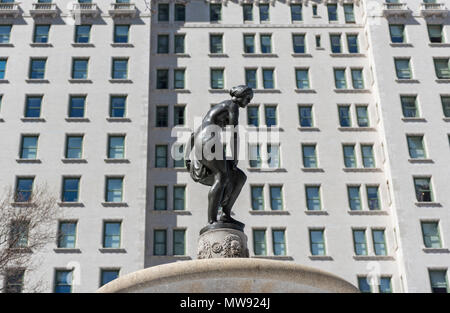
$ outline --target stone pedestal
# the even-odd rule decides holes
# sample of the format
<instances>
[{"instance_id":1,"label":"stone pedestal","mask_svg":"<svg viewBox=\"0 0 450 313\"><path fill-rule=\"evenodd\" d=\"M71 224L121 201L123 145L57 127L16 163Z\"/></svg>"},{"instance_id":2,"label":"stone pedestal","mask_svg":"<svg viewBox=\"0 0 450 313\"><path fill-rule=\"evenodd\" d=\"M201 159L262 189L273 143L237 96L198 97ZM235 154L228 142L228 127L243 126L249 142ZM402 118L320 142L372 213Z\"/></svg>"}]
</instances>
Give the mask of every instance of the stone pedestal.
<instances>
[{"instance_id":1,"label":"stone pedestal","mask_svg":"<svg viewBox=\"0 0 450 313\"><path fill-rule=\"evenodd\" d=\"M249 252L247 246L247 237L242 230L227 228L210 228L201 232L198 242L198 246L197 255L198 259L225 258L249 258Z\"/></svg>"}]
</instances>

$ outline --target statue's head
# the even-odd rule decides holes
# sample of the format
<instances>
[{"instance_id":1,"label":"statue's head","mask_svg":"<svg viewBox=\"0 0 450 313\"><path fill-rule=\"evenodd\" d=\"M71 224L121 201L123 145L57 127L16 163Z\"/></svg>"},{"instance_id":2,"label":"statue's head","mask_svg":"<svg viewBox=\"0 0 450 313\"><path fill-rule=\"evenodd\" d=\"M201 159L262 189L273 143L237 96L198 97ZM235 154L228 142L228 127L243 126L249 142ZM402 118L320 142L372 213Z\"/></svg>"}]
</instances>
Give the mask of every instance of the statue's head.
<instances>
[{"instance_id":1,"label":"statue's head","mask_svg":"<svg viewBox=\"0 0 450 313\"><path fill-rule=\"evenodd\" d=\"M253 92L251 88L247 86L243 85L239 85L231 88L230 93L231 96L233 101L239 104L240 107L244 108L249 104L253 97Z\"/></svg>"}]
</instances>

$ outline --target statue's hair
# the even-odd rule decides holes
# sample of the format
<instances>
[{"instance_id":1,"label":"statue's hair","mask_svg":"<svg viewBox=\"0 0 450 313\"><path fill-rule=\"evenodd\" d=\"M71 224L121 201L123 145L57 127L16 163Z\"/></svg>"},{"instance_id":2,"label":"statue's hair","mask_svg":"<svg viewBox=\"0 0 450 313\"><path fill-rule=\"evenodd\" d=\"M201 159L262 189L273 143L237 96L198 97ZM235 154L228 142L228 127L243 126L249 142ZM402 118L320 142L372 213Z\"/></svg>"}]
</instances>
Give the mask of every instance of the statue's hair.
<instances>
[{"instance_id":1,"label":"statue's hair","mask_svg":"<svg viewBox=\"0 0 450 313\"><path fill-rule=\"evenodd\" d=\"M253 92L251 88L245 85L237 85L239 86L232 87L230 91L230 94L232 98L232 100L235 100L239 98L243 98L245 95L250 94L253 96Z\"/></svg>"}]
</instances>

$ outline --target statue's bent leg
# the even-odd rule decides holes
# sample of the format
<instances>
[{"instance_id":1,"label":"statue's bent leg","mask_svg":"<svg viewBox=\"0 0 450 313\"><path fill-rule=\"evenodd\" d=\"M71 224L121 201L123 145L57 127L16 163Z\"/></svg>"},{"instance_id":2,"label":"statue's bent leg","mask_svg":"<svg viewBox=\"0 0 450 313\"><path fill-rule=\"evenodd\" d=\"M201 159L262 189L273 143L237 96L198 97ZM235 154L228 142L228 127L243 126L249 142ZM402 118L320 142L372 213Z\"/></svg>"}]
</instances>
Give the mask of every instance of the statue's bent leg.
<instances>
[{"instance_id":1,"label":"statue's bent leg","mask_svg":"<svg viewBox=\"0 0 450 313\"><path fill-rule=\"evenodd\" d=\"M214 174L214 181L208 194L208 221L211 225L211 223L217 222L217 217L218 209L222 201L223 194L225 187L229 183L229 178L226 171L225 163L221 160L213 160L208 162L208 167Z\"/></svg>"}]
</instances>

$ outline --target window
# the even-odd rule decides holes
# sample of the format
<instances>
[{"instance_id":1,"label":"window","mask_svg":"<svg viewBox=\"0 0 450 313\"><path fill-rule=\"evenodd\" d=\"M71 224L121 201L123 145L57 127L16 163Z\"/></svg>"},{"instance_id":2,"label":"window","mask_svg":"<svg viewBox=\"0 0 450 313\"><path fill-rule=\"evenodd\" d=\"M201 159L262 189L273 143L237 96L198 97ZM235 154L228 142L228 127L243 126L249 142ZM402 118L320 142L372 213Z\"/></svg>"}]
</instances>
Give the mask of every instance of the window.
<instances>
[{"instance_id":1,"label":"window","mask_svg":"<svg viewBox=\"0 0 450 313\"><path fill-rule=\"evenodd\" d=\"M244 22L253 21L253 5L251 4L244 4L242 5L243 9L243 20Z\"/></svg>"},{"instance_id":2,"label":"window","mask_svg":"<svg viewBox=\"0 0 450 313\"><path fill-rule=\"evenodd\" d=\"M309 69L297 69L295 70L296 74L296 85L297 89L310 89L309 76Z\"/></svg>"},{"instance_id":3,"label":"window","mask_svg":"<svg viewBox=\"0 0 450 313\"><path fill-rule=\"evenodd\" d=\"M372 288L370 284L369 283L368 278L365 276L359 276L358 279L358 287L361 293L370 293L372 292Z\"/></svg>"},{"instance_id":4,"label":"window","mask_svg":"<svg viewBox=\"0 0 450 313\"><path fill-rule=\"evenodd\" d=\"M300 126L303 127L313 127L313 121L312 110L312 106L299 106L299 114Z\"/></svg>"},{"instance_id":5,"label":"window","mask_svg":"<svg viewBox=\"0 0 450 313\"><path fill-rule=\"evenodd\" d=\"M4 287L3 292L6 293L22 293L23 289L24 279L24 272L26 272L22 269L18 269L14 268L15 269L7 269L6 272L4 280Z\"/></svg>"},{"instance_id":6,"label":"window","mask_svg":"<svg viewBox=\"0 0 450 313\"><path fill-rule=\"evenodd\" d=\"M186 187L184 186L174 186L173 189L173 201L174 201L173 205L173 209L176 210L185 210L185 191Z\"/></svg>"},{"instance_id":7,"label":"window","mask_svg":"<svg viewBox=\"0 0 450 313\"><path fill-rule=\"evenodd\" d=\"M174 106L174 126L183 125L185 124L185 106L176 105L178 106Z\"/></svg>"},{"instance_id":8,"label":"window","mask_svg":"<svg viewBox=\"0 0 450 313\"><path fill-rule=\"evenodd\" d=\"M88 59L73 59L72 70L72 79L87 79L88 69Z\"/></svg>"},{"instance_id":9,"label":"window","mask_svg":"<svg viewBox=\"0 0 450 313\"><path fill-rule=\"evenodd\" d=\"M70 96L69 108L68 117L71 118L83 118L85 115L85 109L86 97L84 96Z\"/></svg>"},{"instance_id":10,"label":"window","mask_svg":"<svg viewBox=\"0 0 450 313\"><path fill-rule=\"evenodd\" d=\"M309 231L310 241L310 245L311 255L326 255L325 246L324 234L324 230L322 229L310 229Z\"/></svg>"},{"instance_id":11,"label":"window","mask_svg":"<svg viewBox=\"0 0 450 313\"><path fill-rule=\"evenodd\" d=\"M406 118L412 118L419 117L419 114L417 106L416 96L401 96L401 101L403 116Z\"/></svg>"},{"instance_id":12,"label":"window","mask_svg":"<svg viewBox=\"0 0 450 313\"><path fill-rule=\"evenodd\" d=\"M92 25L75 25L75 43L89 43L90 41L90 34Z\"/></svg>"},{"instance_id":13,"label":"window","mask_svg":"<svg viewBox=\"0 0 450 313\"><path fill-rule=\"evenodd\" d=\"M0 57L0 78L1 80L5 79L6 66L7 60L8 59L1 59Z\"/></svg>"},{"instance_id":14,"label":"window","mask_svg":"<svg viewBox=\"0 0 450 313\"><path fill-rule=\"evenodd\" d=\"M380 208L379 194L378 190L378 186L367 186L366 189L367 194L368 206L369 210L379 210Z\"/></svg>"},{"instance_id":15,"label":"window","mask_svg":"<svg viewBox=\"0 0 450 313\"><path fill-rule=\"evenodd\" d=\"M263 186L251 186L251 194L252 206L252 210L256 211L263 210L264 210L264 203L263 190Z\"/></svg>"},{"instance_id":16,"label":"window","mask_svg":"<svg viewBox=\"0 0 450 313\"><path fill-rule=\"evenodd\" d=\"M210 4L210 22L217 22L221 21L221 15L222 5L220 4Z\"/></svg>"},{"instance_id":17,"label":"window","mask_svg":"<svg viewBox=\"0 0 450 313\"><path fill-rule=\"evenodd\" d=\"M263 69L263 88L266 89L273 89L274 87L274 69Z\"/></svg>"},{"instance_id":18,"label":"window","mask_svg":"<svg viewBox=\"0 0 450 313\"><path fill-rule=\"evenodd\" d=\"M211 69L211 88L214 89L223 89L224 87L224 70L222 69Z\"/></svg>"},{"instance_id":19,"label":"window","mask_svg":"<svg viewBox=\"0 0 450 313\"><path fill-rule=\"evenodd\" d=\"M302 4L292 4L290 5L291 9L291 18L292 22L298 21L302 21Z\"/></svg>"},{"instance_id":20,"label":"window","mask_svg":"<svg viewBox=\"0 0 450 313\"><path fill-rule=\"evenodd\" d=\"M359 53L358 40L358 35L350 34L348 34L346 35L347 39L348 52L351 53Z\"/></svg>"},{"instance_id":21,"label":"window","mask_svg":"<svg viewBox=\"0 0 450 313\"><path fill-rule=\"evenodd\" d=\"M272 53L271 42L271 35L260 35L261 53Z\"/></svg>"},{"instance_id":22,"label":"window","mask_svg":"<svg viewBox=\"0 0 450 313\"><path fill-rule=\"evenodd\" d=\"M77 222L67 221L61 221L59 224L58 232L57 245L58 248L75 248L76 244L76 234Z\"/></svg>"},{"instance_id":23,"label":"window","mask_svg":"<svg viewBox=\"0 0 450 313\"><path fill-rule=\"evenodd\" d=\"M274 255L286 255L286 249L285 234L285 230L272 230L273 247L273 251Z\"/></svg>"},{"instance_id":24,"label":"window","mask_svg":"<svg viewBox=\"0 0 450 313\"><path fill-rule=\"evenodd\" d=\"M328 18L329 21L336 21L338 20L337 11L337 4L327 4Z\"/></svg>"},{"instance_id":25,"label":"window","mask_svg":"<svg viewBox=\"0 0 450 313\"><path fill-rule=\"evenodd\" d=\"M173 167L176 168L183 168L185 167L184 152L184 145L182 144L174 144L173 147L174 151L173 160L174 158Z\"/></svg>"},{"instance_id":26,"label":"window","mask_svg":"<svg viewBox=\"0 0 450 313\"><path fill-rule=\"evenodd\" d=\"M223 53L223 35L221 34L210 34L210 53Z\"/></svg>"},{"instance_id":27,"label":"window","mask_svg":"<svg viewBox=\"0 0 450 313\"><path fill-rule=\"evenodd\" d=\"M111 96L110 101L110 117L113 118L123 118L125 117L126 107L126 101L127 97L125 96Z\"/></svg>"},{"instance_id":28,"label":"window","mask_svg":"<svg viewBox=\"0 0 450 313\"><path fill-rule=\"evenodd\" d=\"M442 248L442 244L440 236L439 226L438 222L421 222L421 226L422 230L424 246L427 248Z\"/></svg>"},{"instance_id":29,"label":"window","mask_svg":"<svg viewBox=\"0 0 450 313\"><path fill-rule=\"evenodd\" d=\"M332 53L342 53L341 44L341 35L339 34L333 34L335 35L330 35L331 49Z\"/></svg>"},{"instance_id":30,"label":"window","mask_svg":"<svg viewBox=\"0 0 450 313\"><path fill-rule=\"evenodd\" d=\"M168 77L169 75L169 71L166 69L158 69L156 75L157 75L156 82L156 88L159 89L166 89L170 88L168 86L169 79Z\"/></svg>"},{"instance_id":31,"label":"window","mask_svg":"<svg viewBox=\"0 0 450 313\"><path fill-rule=\"evenodd\" d=\"M268 22L270 20L269 9L269 5L267 4L259 4L259 10L260 18L260 22Z\"/></svg>"},{"instance_id":32,"label":"window","mask_svg":"<svg viewBox=\"0 0 450 313\"><path fill-rule=\"evenodd\" d=\"M251 88L253 89L257 89L257 69L245 69L245 73L246 85Z\"/></svg>"},{"instance_id":33,"label":"window","mask_svg":"<svg viewBox=\"0 0 450 313\"><path fill-rule=\"evenodd\" d=\"M313 4L312 7L312 12L313 16L317 16L318 14L317 8L317 4Z\"/></svg>"},{"instance_id":34,"label":"window","mask_svg":"<svg viewBox=\"0 0 450 313\"><path fill-rule=\"evenodd\" d=\"M364 89L364 84L363 73L362 69L351 69L352 83L354 89Z\"/></svg>"},{"instance_id":35,"label":"window","mask_svg":"<svg viewBox=\"0 0 450 313\"><path fill-rule=\"evenodd\" d=\"M429 270L429 274L431 285L431 289L432 293L448 293L450 292L448 283L447 274L447 270Z\"/></svg>"},{"instance_id":36,"label":"window","mask_svg":"<svg viewBox=\"0 0 450 313\"><path fill-rule=\"evenodd\" d=\"M107 177L106 182L106 202L122 202L123 200L123 177Z\"/></svg>"},{"instance_id":37,"label":"window","mask_svg":"<svg viewBox=\"0 0 450 313\"><path fill-rule=\"evenodd\" d=\"M374 251L375 255L387 255L386 245L385 238L385 231L383 230L372 230L373 243Z\"/></svg>"},{"instance_id":38,"label":"window","mask_svg":"<svg viewBox=\"0 0 450 313\"><path fill-rule=\"evenodd\" d=\"M259 107L257 106L247 106L247 122L250 127L250 125L253 126L258 127L259 125Z\"/></svg>"},{"instance_id":39,"label":"window","mask_svg":"<svg viewBox=\"0 0 450 313\"><path fill-rule=\"evenodd\" d=\"M315 39L316 48L321 48L321 35L317 35L316 34Z\"/></svg>"},{"instance_id":40,"label":"window","mask_svg":"<svg viewBox=\"0 0 450 313\"><path fill-rule=\"evenodd\" d=\"M22 219L20 220L11 221L10 227L9 242L9 247L11 248L15 248L19 249L22 248L26 248L28 245L29 225L29 221L27 221Z\"/></svg>"},{"instance_id":41,"label":"window","mask_svg":"<svg viewBox=\"0 0 450 313\"><path fill-rule=\"evenodd\" d=\"M277 125L277 115L276 113L277 107L273 105L266 105L264 109L265 109L265 122L267 127L272 127Z\"/></svg>"},{"instance_id":42,"label":"window","mask_svg":"<svg viewBox=\"0 0 450 313\"><path fill-rule=\"evenodd\" d=\"M174 72L174 89L185 89L185 69L175 69Z\"/></svg>"},{"instance_id":43,"label":"window","mask_svg":"<svg viewBox=\"0 0 450 313\"><path fill-rule=\"evenodd\" d=\"M244 42L244 53L255 53L255 35L253 34L248 34L250 35L245 35L243 36Z\"/></svg>"},{"instance_id":44,"label":"window","mask_svg":"<svg viewBox=\"0 0 450 313\"><path fill-rule=\"evenodd\" d=\"M114 28L114 43L128 43L129 41L129 35L130 25L115 25Z\"/></svg>"},{"instance_id":45,"label":"window","mask_svg":"<svg viewBox=\"0 0 450 313\"><path fill-rule=\"evenodd\" d=\"M31 200L34 178L18 177L20 178L17 178L16 186L15 201L18 202L27 202Z\"/></svg>"},{"instance_id":46,"label":"window","mask_svg":"<svg viewBox=\"0 0 450 313\"><path fill-rule=\"evenodd\" d=\"M181 54L185 53L185 35L174 35L174 53L178 53Z\"/></svg>"},{"instance_id":47,"label":"window","mask_svg":"<svg viewBox=\"0 0 450 313\"><path fill-rule=\"evenodd\" d=\"M306 168L317 168L318 164L317 163L316 149L316 145L302 145L303 165Z\"/></svg>"},{"instance_id":48,"label":"window","mask_svg":"<svg viewBox=\"0 0 450 313\"><path fill-rule=\"evenodd\" d=\"M260 146L259 144L250 144L249 147L249 164L251 168L259 168L261 167L261 163Z\"/></svg>"},{"instance_id":49,"label":"window","mask_svg":"<svg viewBox=\"0 0 450 313\"><path fill-rule=\"evenodd\" d=\"M75 178L73 177L69 178L65 177L64 179L63 177L63 190L62 199L60 199L64 202L78 202L79 200L79 196L80 178Z\"/></svg>"},{"instance_id":50,"label":"window","mask_svg":"<svg viewBox=\"0 0 450 313\"><path fill-rule=\"evenodd\" d=\"M431 179L429 178L414 178L414 187L415 185L416 198L418 202L432 202L434 201L432 191L431 183Z\"/></svg>"},{"instance_id":51,"label":"window","mask_svg":"<svg viewBox=\"0 0 450 313\"><path fill-rule=\"evenodd\" d=\"M267 255L266 242L266 230L262 229L254 229L253 232L253 238L254 254L258 256L263 255Z\"/></svg>"},{"instance_id":52,"label":"window","mask_svg":"<svg viewBox=\"0 0 450 313\"><path fill-rule=\"evenodd\" d=\"M108 153L107 155L108 159L124 159L125 157L125 136L111 135L108 138Z\"/></svg>"},{"instance_id":53,"label":"window","mask_svg":"<svg viewBox=\"0 0 450 313\"><path fill-rule=\"evenodd\" d=\"M441 100L444 116L446 118L450 118L450 96L441 96Z\"/></svg>"},{"instance_id":54,"label":"window","mask_svg":"<svg viewBox=\"0 0 450 313\"><path fill-rule=\"evenodd\" d=\"M103 248L120 248L121 246L121 223L120 221L116 222L109 221L104 223L103 245Z\"/></svg>"},{"instance_id":55,"label":"window","mask_svg":"<svg viewBox=\"0 0 450 313\"><path fill-rule=\"evenodd\" d=\"M336 88L339 89L346 89L347 87L346 77L345 73L345 69L334 69L335 85Z\"/></svg>"},{"instance_id":56,"label":"window","mask_svg":"<svg viewBox=\"0 0 450 313\"><path fill-rule=\"evenodd\" d=\"M158 168L167 168L167 145L156 145L155 148L155 167Z\"/></svg>"},{"instance_id":57,"label":"window","mask_svg":"<svg viewBox=\"0 0 450 313\"><path fill-rule=\"evenodd\" d=\"M354 248L355 255L367 255L367 247L365 231L366 230L362 229L360 230L353 230L353 234Z\"/></svg>"},{"instance_id":58,"label":"window","mask_svg":"<svg viewBox=\"0 0 450 313\"><path fill-rule=\"evenodd\" d=\"M445 58L441 59L434 59L435 69L436 75L438 79L450 79L450 69L449 58Z\"/></svg>"},{"instance_id":59,"label":"window","mask_svg":"<svg viewBox=\"0 0 450 313\"><path fill-rule=\"evenodd\" d=\"M426 155L423 143L423 136L414 136L410 135L412 136L407 136L407 142L408 146L409 154L412 159L422 158L426 158Z\"/></svg>"},{"instance_id":60,"label":"window","mask_svg":"<svg viewBox=\"0 0 450 313\"><path fill-rule=\"evenodd\" d=\"M340 126L343 127L351 127L351 121L350 110L350 106L338 106L338 110Z\"/></svg>"},{"instance_id":61,"label":"window","mask_svg":"<svg viewBox=\"0 0 450 313\"><path fill-rule=\"evenodd\" d=\"M186 6L183 4L176 3L174 6L174 15L175 21L180 22L184 22L186 18Z\"/></svg>"},{"instance_id":62,"label":"window","mask_svg":"<svg viewBox=\"0 0 450 313\"><path fill-rule=\"evenodd\" d=\"M380 278L379 293L392 293L391 277L382 277Z\"/></svg>"},{"instance_id":63,"label":"window","mask_svg":"<svg viewBox=\"0 0 450 313\"><path fill-rule=\"evenodd\" d=\"M55 272L55 276L54 293L70 293L72 292L72 288L73 272L72 270L56 270Z\"/></svg>"},{"instance_id":64,"label":"window","mask_svg":"<svg viewBox=\"0 0 450 313\"><path fill-rule=\"evenodd\" d=\"M156 109L156 127L168 127L168 107L166 106L157 106Z\"/></svg>"},{"instance_id":65,"label":"window","mask_svg":"<svg viewBox=\"0 0 450 313\"><path fill-rule=\"evenodd\" d=\"M27 159L31 160L37 158L37 154L38 136L22 136L21 146L20 153L20 158L23 159Z\"/></svg>"},{"instance_id":66,"label":"window","mask_svg":"<svg viewBox=\"0 0 450 313\"><path fill-rule=\"evenodd\" d=\"M293 36L292 34L293 44L293 49L294 53L304 53L306 52L305 43L305 35L303 34L294 34Z\"/></svg>"},{"instance_id":67,"label":"window","mask_svg":"<svg viewBox=\"0 0 450 313\"><path fill-rule=\"evenodd\" d=\"M153 254L157 256L163 255L167 254L166 250L166 246L167 238L166 230L154 230L154 245Z\"/></svg>"},{"instance_id":68,"label":"window","mask_svg":"<svg viewBox=\"0 0 450 313\"><path fill-rule=\"evenodd\" d=\"M405 43L405 39L404 30L405 26L401 24L390 24L389 27L390 36L392 44L393 43Z\"/></svg>"},{"instance_id":69,"label":"window","mask_svg":"<svg viewBox=\"0 0 450 313\"><path fill-rule=\"evenodd\" d=\"M368 127L369 125L368 111L367 106L356 106L357 123L359 127Z\"/></svg>"},{"instance_id":70,"label":"window","mask_svg":"<svg viewBox=\"0 0 450 313\"><path fill-rule=\"evenodd\" d=\"M280 166L280 162L279 149L280 149L278 144L268 144L267 147L267 154L268 152L267 161L270 168L279 168Z\"/></svg>"},{"instance_id":71,"label":"window","mask_svg":"<svg viewBox=\"0 0 450 313\"><path fill-rule=\"evenodd\" d=\"M119 270L109 269L101 269L101 278L100 287L114 280L119 277Z\"/></svg>"},{"instance_id":72,"label":"window","mask_svg":"<svg viewBox=\"0 0 450 313\"><path fill-rule=\"evenodd\" d=\"M34 31L33 42L36 43L48 43L49 35L50 25L35 25Z\"/></svg>"},{"instance_id":73,"label":"window","mask_svg":"<svg viewBox=\"0 0 450 313\"><path fill-rule=\"evenodd\" d=\"M305 186L307 211L320 211L321 209L320 188L320 186Z\"/></svg>"},{"instance_id":74,"label":"window","mask_svg":"<svg viewBox=\"0 0 450 313\"><path fill-rule=\"evenodd\" d=\"M350 210L354 211L358 211L362 209L361 203L360 190L360 186L348 186L347 188L349 204L350 206Z\"/></svg>"},{"instance_id":75,"label":"window","mask_svg":"<svg viewBox=\"0 0 450 313\"><path fill-rule=\"evenodd\" d=\"M410 59L394 59L395 66L397 78L400 79L411 79L412 77L410 66Z\"/></svg>"},{"instance_id":76,"label":"window","mask_svg":"<svg viewBox=\"0 0 450 313\"><path fill-rule=\"evenodd\" d=\"M169 20L169 4L167 3L159 3L158 6L158 22L168 22Z\"/></svg>"},{"instance_id":77,"label":"window","mask_svg":"<svg viewBox=\"0 0 450 313\"><path fill-rule=\"evenodd\" d=\"M113 63L112 76L113 79L127 79L128 77L128 59L113 59Z\"/></svg>"},{"instance_id":78,"label":"window","mask_svg":"<svg viewBox=\"0 0 450 313\"><path fill-rule=\"evenodd\" d=\"M345 22L348 23L355 23L354 9L353 4L343 4L344 8Z\"/></svg>"},{"instance_id":79,"label":"window","mask_svg":"<svg viewBox=\"0 0 450 313\"><path fill-rule=\"evenodd\" d=\"M443 43L444 41L443 33L442 32L443 28L442 24L438 24L434 25L429 24L427 25L429 38L431 43Z\"/></svg>"},{"instance_id":80,"label":"window","mask_svg":"<svg viewBox=\"0 0 450 313\"><path fill-rule=\"evenodd\" d=\"M375 161L373 153L373 146L371 145L361 145L362 160L363 166L363 167L368 168L374 168L375 166Z\"/></svg>"},{"instance_id":81,"label":"window","mask_svg":"<svg viewBox=\"0 0 450 313\"><path fill-rule=\"evenodd\" d=\"M185 236L186 230L182 229L176 229L174 230L173 231L173 255L185 255Z\"/></svg>"},{"instance_id":82,"label":"window","mask_svg":"<svg viewBox=\"0 0 450 313\"><path fill-rule=\"evenodd\" d=\"M165 54L169 53L169 35L158 35L157 38L157 53L161 54Z\"/></svg>"},{"instance_id":83,"label":"window","mask_svg":"<svg viewBox=\"0 0 450 313\"><path fill-rule=\"evenodd\" d=\"M0 44L3 43L9 43L10 41L10 37L11 33L12 25L0 25Z\"/></svg>"},{"instance_id":84,"label":"window","mask_svg":"<svg viewBox=\"0 0 450 313\"><path fill-rule=\"evenodd\" d=\"M282 193L282 187L280 186L270 186L270 194L271 206L271 210L275 211L284 209L283 208Z\"/></svg>"},{"instance_id":85,"label":"window","mask_svg":"<svg viewBox=\"0 0 450 313\"><path fill-rule=\"evenodd\" d=\"M167 210L167 187L165 186L155 186L154 205L154 210Z\"/></svg>"}]
</instances>

